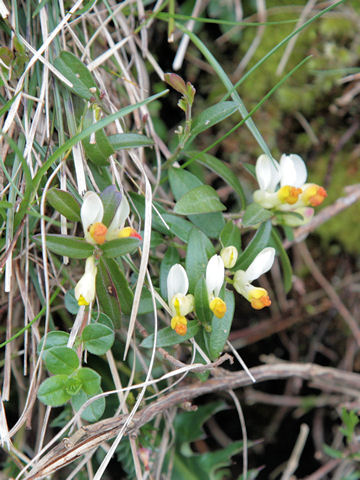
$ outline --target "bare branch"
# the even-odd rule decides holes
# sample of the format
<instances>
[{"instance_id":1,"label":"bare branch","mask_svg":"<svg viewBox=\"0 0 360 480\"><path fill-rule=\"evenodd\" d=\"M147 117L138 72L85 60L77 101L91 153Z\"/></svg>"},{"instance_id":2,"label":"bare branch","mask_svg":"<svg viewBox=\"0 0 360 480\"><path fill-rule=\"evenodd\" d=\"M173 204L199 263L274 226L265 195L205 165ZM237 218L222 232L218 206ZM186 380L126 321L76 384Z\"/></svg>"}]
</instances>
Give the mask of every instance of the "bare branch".
<instances>
[{"instance_id":1,"label":"bare branch","mask_svg":"<svg viewBox=\"0 0 360 480\"><path fill-rule=\"evenodd\" d=\"M115 437L123 426L127 418L126 414L106 419L81 428L70 437L65 439L45 455L26 478L26 480L36 480L51 474L67 465L98 446L103 442ZM253 383L245 371L231 373L219 368L213 371L214 377L204 382L198 382L178 388L169 394L160 398L136 413L125 435L132 434L159 414L170 408L208 393L239 388ZM251 369L252 374L258 383L270 380L286 379L290 377L298 377L312 382L319 381L329 389L349 388L360 390L360 374L340 370L309 363L305 364L284 362L276 364L259 366Z\"/></svg>"}]
</instances>

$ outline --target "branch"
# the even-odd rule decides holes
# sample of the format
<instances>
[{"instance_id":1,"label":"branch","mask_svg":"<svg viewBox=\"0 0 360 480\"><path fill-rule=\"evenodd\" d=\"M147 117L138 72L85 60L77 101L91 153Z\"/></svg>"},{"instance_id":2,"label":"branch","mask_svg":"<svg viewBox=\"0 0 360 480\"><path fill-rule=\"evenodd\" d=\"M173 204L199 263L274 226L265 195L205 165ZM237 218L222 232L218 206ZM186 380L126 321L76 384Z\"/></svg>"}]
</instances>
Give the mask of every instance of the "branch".
<instances>
[{"instance_id":1,"label":"branch","mask_svg":"<svg viewBox=\"0 0 360 480\"><path fill-rule=\"evenodd\" d=\"M110 418L82 427L70 437L63 440L43 457L30 473L26 476L26 480L37 480L53 473L79 458L83 455L97 447L103 442L115 437L125 423L127 415L118 416ZM208 393L238 388L253 384L247 373L243 371L231 373L219 368L212 372L216 375L205 382L198 382L178 388L169 394L160 398L136 413L125 435L134 434L141 427L151 421L154 417L175 406ZM321 382L327 389L350 388L356 390L360 390L360 374L335 369L314 364L284 363L257 366L250 370L258 383L270 380L276 380L297 377L314 382Z\"/></svg>"}]
</instances>

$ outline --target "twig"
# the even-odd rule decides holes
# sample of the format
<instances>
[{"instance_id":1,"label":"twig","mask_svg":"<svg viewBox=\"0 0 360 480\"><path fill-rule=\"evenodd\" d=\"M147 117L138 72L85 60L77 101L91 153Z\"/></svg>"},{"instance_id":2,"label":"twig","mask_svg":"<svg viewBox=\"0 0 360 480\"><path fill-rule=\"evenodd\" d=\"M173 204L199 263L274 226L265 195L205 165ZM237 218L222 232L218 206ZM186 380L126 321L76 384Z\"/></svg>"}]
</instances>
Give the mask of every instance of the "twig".
<instances>
[{"instance_id":1,"label":"twig","mask_svg":"<svg viewBox=\"0 0 360 480\"><path fill-rule=\"evenodd\" d=\"M350 312L343 303L333 287L324 276L319 269L313 259L306 245L303 242L297 246L305 263L310 270L312 274L315 279L324 290L341 316L345 321L352 333L359 347L360 345L360 329L357 323L353 317Z\"/></svg>"},{"instance_id":2,"label":"twig","mask_svg":"<svg viewBox=\"0 0 360 480\"><path fill-rule=\"evenodd\" d=\"M30 474L24 477L28 480L36 480L51 474L85 454L90 450L98 446L103 442L115 437L123 427L127 419L127 414L102 420L91 425L83 426L69 438L62 441L43 457ZM159 414L170 408L208 393L226 390L234 389L252 384L251 380L245 371L230 373L219 370L219 375L204 382L199 382L179 388L167 395L162 397L136 413L126 431L126 435L132 434ZM327 388L338 387L360 389L360 374L340 370L313 364L288 363L284 362L279 364L263 365L251 369L252 374L258 383L270 380L297 377L312 381L323 381Z\"/></svg>"},{"instance_id":3,"label":"twig","mask_svg":"<svg viewBox=\"0 0 360 480\"><path fill-rule=\"evenodd\" d=\"M281 480L290 480L291 475L295 472L298 466L300 457L306 442L309 432L309 428L307 424L301 424L299 436L298 437L293 450L290 457L285 470L282 475Z\"/></svg>"}]
</instances>

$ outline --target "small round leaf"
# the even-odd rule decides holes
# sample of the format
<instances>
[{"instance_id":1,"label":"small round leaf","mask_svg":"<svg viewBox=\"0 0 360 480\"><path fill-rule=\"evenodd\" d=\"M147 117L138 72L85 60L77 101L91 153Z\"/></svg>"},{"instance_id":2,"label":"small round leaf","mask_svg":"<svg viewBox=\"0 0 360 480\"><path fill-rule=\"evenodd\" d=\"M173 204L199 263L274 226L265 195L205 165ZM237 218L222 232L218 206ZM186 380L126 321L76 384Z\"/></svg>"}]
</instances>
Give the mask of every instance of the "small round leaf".
<instances>
[{"instance_id":1,"label":"small round leaf","mask_svg":"<svg viewBox=\"0 0 360 480\"><path fill-rule=\"evenodd\" d=\"M101 376L95 371L89 368L80 368L77 374L77 377L80 381L82 385L82 388L86 394L91 395L95 395L99 391L101 380Z\"/></svg>"},{"instance_id":2,"label":"small round leaf","mask_svg":"<svg viewBox=\"0 0 360 480\"><path fill-rule=\"evenodd\" d=\"M44 359L46 367L50 373L57 374L62 374L69 375L75 371L79 366L79 360L77 355L75 351L70 348L63 346L54 347L46 351L44 355Z\"/></svg>"},{"instance_id":3,"label":"small round leaf","mask_svg":"<svg viewBox=\"0 0 360 480\"><path fill-rule=\"evenodd\" d=\"M56 375L46 379L40 386L38 392L38 397L40 401L49 406L55 407L62 405L68 401L71 397L66 391L66 384L68 380L68 375Z\"/></svg>"},{"instance_id":4,"label":"small round leaf","mask_svg":"<svg viewBox=\"0 0 360 480\"><path fill-rule=\"evenodd\" d=\"M47 334L46 339L44 350L48 350L51 348L61 346L66 346L68 341L69 335L67 332L61 331L52 331ZM43 337L39 343L37 349L37 353L40 354L45 337Z\"/></svg>"},{"instance_id":5,"label":"small round leaf","mask_svg":"<svg viewBox=\"0 0 360 480\"><path fill-rule=\"evenodd\" d=\"M82 340L84 343L86 349L91 353L98 355L103 355L110 349L113 344L115 336L113 331L108 327L104 325L98 324L90 324L84 328L82 335Z\"/></svg>"}]
</instances>

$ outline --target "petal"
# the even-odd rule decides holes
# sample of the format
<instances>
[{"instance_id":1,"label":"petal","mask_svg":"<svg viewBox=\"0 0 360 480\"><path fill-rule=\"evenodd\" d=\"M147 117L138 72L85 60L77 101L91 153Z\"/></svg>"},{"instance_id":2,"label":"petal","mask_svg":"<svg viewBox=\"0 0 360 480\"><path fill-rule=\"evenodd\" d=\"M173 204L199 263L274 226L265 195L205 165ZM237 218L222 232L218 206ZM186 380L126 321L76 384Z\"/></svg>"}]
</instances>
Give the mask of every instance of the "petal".
<instances>
[{"instance_id":1,"label":"petal","mask_svg":"<svg viewBox=\"0 0 360 480\"><path fill-rule=\"evenodd\" d=\"M174 295L179 294L186 295L188 288L189 284L187 275L185 269L179 264L174 264L169 271L167 279L167 287L168 301L169 305Z\"/></svg>"},{"instance_id":2,"label":"petal","mask_svg":"<svg viewBox=\"0 0 360 480\"><path fill-rule=\"evenodd\" d=\"M80 213L83 227L85 234L90 226L94 223L101 222L103 218L104 210L102 202L99 196L94 192L87 192L84 197L83 204L82 204Z\"/></svg>"},{"instance_id":3,"label":"petal","mask_svg":"<svg viewBox=\"0 0 360 480\"><path fill-rule=\"evenodd\" d=\"M217 297L222 286L224 282L225 271L223 259L218 255L213 255L210 259L207 265L206 272L206 285L209 296L214 294L216 298Z\"/></svg>"},{"instance_id":4,"label":"petal","mask_svg":"<svg viewBox=\"0 0 360 480\"><path fill-rule=\"evenodd\" d=\"M90 256L86 261L85 272L75 287L75 297L78 301L80 305L89 305L94 301L96 292L96 282L97 266L96 268L94 257Z\"/></svg>"},{"instance_id":5,"label":"petal","mask_svg":"<svg viewBox=\"0 0 360 480\"><path fill-rule=\"evenodd\" d=\"M108 229L109 233L109 235L115 234L115 238L116 238L116 234L123 226L130 213L130 209L129 204L126 198L124 197L123 197L114 215L113 219L110 224Z\"/></svg>"},{"instance_id":6,"label":"petal","mask_svg":"<svg viewBox=\"0 0 360 480\"><path fill-rule=\"evenodd\" d=\"M280 180L280 176L278 163L275 160L264 154L262 154L257 160L255 169L256 173L257 180L261 190L264 190L270 192L275 192L276 186Z\"/></svg>"},{"instance_id":7,"label":"petal","mask_svg":"<svg viewBox=\"0 0 360 480\"><path fill-rule=\"evenodd\" d=\"M275 249L272 247L267 247L260 252L255 258L248 268L247 267L246 274L247 282L250 283L268 271L272 266L274 261L275 255Z\"/></svg>"},{"instance_id":8,"label":"petal","mask_svg":"<svg viewBox=\"0 0 360 480\"><path fill-rule=\"evenodd\" d=\"M307 176L307 171L306 166L303 160L299 155L293 154L287 155L283 154L280 161L281 186L289 185L295 187L302 187L306 180Z\"/></svg>"}]
</instances>

